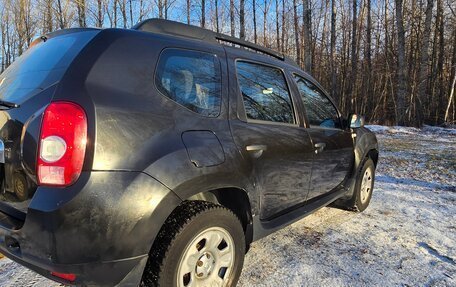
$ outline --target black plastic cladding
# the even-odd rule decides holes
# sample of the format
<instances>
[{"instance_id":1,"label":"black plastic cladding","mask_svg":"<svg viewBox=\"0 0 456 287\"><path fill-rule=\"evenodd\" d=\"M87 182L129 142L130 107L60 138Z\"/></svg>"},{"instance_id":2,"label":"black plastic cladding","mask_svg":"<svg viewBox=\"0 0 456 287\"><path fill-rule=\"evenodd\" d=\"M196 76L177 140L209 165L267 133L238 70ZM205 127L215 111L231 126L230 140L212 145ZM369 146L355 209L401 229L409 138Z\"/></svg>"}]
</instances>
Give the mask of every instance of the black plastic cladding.
<instances>
[{"instance_id":1,"label":"black plastic cladding","mask_svg":"<svg viewBox=\"0 0 456 287\"><path fill-rule=\"evenodd\" d=\"M292 62L273 51L198 28L161 20L139 23L134 30L112 29L101 30L77 55L59 82L47 87L18 108L2 112L6 119L0 130L0 138L10 150L4 166L6 180L14 180L14 172L24 172L33 191L23 212L22 223L12 228L7 226L6 218L11 217L2 207L6 204L0 199L0 209L5 220L0 220L0 250L7 256L52 279L62 281L49 275L51 271L77 274L77 285L109 286L139 283L147 255L162 224L183 199L200 199L222 203L234 210L245 224L248 242L262 237L341 197L350 197L353 175L366 155L377 148L376 137L366 129L357 129L355 139L350 129L325 129L309 127L299 92L293 79L293 73L299 74L320 86ZM88 138L83 173L74 185L63 188L36 186L36 157L42 111L52 101L71 101L83 106L88 118ZM155 85L154 74L161 52L166 48L197 50L216 55L221 64L222 98L220 116L213 118L199 115L175 103L160 93ZM283 71L296 112L296 126L251 121L246 118L237 82L235 62L240 59L277 67ZM253 158L245 146L265 143L269 147L259 159ZM314 152L315 140L326 141L329 152L318 159ZM261 52L257 53L219 44L218 38ZM9 249L4 240L5 236L13 237L19 243L19 251ZM86 30L74 30L51 33L50 38ZM311 190L309 181L323 188ZM209 148L204 138L210 139ZM301 173L307 170L307 178Z\"/></svg>"}]
</instances>

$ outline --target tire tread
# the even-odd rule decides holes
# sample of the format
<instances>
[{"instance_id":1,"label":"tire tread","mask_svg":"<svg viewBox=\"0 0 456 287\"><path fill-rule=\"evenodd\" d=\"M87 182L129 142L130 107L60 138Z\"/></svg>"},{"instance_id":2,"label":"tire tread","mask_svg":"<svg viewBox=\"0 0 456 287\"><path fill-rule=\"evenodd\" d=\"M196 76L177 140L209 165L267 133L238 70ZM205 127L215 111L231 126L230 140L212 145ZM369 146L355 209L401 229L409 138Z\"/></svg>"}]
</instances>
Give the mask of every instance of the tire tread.
<instances>
[{"instance_id":1,"label":"tire tread","mask_svg":"<svg viewBox=\"0 0 456 287\"><path fill-rule=\"evenodd\" d=\"M235 214L229 209L215 203L204 201L184 201L177 207L167 219L160 230L154 242L150 252L148 261L142 278L141 287L147 287L158 286L158 281L163 270L164 260L168 255L175 240L177 240L178 236L195 217L210 210L221 209L229 212L241 223L237 215Z\"/></svg>"}]
</instances>

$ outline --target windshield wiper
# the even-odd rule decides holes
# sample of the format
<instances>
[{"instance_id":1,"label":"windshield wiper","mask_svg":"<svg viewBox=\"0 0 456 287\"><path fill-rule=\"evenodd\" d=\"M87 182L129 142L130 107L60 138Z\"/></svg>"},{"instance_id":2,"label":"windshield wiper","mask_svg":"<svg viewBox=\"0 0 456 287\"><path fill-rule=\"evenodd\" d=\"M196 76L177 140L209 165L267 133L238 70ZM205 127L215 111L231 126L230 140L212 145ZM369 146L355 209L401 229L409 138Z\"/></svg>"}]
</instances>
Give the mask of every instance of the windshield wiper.
<instances>
[{"instance_id":1,"label":"windshield wiper","mask_svg":"<svg viewBox=\"0 0 456 287\"><path fill-rule=\"evenodd\" d=\"M6 101L0 100L0 107L15 108L17 108L21 106L18 104Z\"/></svg>"}]
</instances>

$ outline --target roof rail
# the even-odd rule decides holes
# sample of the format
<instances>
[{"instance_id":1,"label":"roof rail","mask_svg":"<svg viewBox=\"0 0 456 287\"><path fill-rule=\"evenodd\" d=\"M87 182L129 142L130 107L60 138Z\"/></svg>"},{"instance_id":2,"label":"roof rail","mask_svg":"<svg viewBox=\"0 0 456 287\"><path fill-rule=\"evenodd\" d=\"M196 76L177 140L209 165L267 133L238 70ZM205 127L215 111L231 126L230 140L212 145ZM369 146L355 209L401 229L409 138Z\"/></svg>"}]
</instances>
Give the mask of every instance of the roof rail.
<instances>
[{"instance_id":1,"label":"roof rail","mask_svg":"<svg viewBox=\"0 0 456 287\"><path fill-rule=\"evenodd\" d=\"M196 39L213 43L225 42L254 50L273 57L291 64L297 66L296 63L282 54L270 49L258 45L244 40L219 33L214 32L210 30L178 22L168 20L152 18L153 19L148 19L141 22L132 27L132 29L142 31L161 34L180 36Z\"/></svg>"}]
</instances>

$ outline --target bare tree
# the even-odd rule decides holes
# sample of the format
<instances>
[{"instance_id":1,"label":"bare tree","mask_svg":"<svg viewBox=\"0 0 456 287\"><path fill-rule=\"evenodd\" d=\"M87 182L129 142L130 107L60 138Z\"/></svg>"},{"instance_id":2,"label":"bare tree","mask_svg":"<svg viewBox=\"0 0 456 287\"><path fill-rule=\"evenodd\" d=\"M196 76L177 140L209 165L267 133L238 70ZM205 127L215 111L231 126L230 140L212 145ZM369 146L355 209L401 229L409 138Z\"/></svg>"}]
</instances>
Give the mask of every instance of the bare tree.
<instances>
[{"instance_id":1,"label":"bare tree","mask_svg":"<svg viewBox=\"0 0 456 287\"><path fill-rule=\"evenodd\" d=\"M330 47L330 59L331 81L331 95L336 99L338 99L337 88L336 67L335 49L336 43L336 8L335 1L337 0L331 0L331 26Z\"/></svg>"},{"instance_id":2,"label":"bare tree","mask_svg":"<svg viewBox=\"0 0 456 287\"><path fill-rule=\"evenodd\" d=\"M191 17L190 13L191 9L191 5L190 0L186 0L186 8L187 20L187 24L190 24L190 17Z\"/></svg>"},{"instance_id":3,"label":"bare tree","mask_svg":"<svg viewBox=\"0 0 456 287\"><path fill-rule=\"evenodd\" d=\"M271 1L272 0L264 0L263 11L263 42L264 46L268 47L269 45L268 40L268 36L267 21L268 17L267 16L269 12Z\"/></svg>"},{"instance_id":4,"label":"bare tree","mask_svg":"<svg viewBox=\"0 0 456 287\"><path fill-rule=\"evenodd\" d=\"M294 33L295 37L296 53L296 61L298 64L299 66L301 63L301 54L300 50L299 31L299 24L297 8L297 1L295 0L293 0L293 5L294 25Z\"/></svg>"},{"instance_id":5,"label":"bare tree","mask_svg":"<svg viewBox=\"0 0 456 287\"><path fill-rule=\"evenodd\" d=\"M307 72L311 72L312 70L312 45L311 41L312 37L311 32L311 17L310 0L303 0L303 38L304 60L304 68Z\"/></svg>"},{"instance_id":6,"label":"bare tree","mask_svg":"<svg viewBox=\"0 0 456 287\"><path fill-rule=\"evenodd\" d=\"M87 26L86 21L86 1L84 0L76 0L76 4L78 15L78 19L79 27L85 27Z\"/></svg>"},{"instance_id":7,"label":"bare tree","mask_svg":"<svg viewBox=\"0 0 456 287\"><path fill-rule=\"evenodd\" d=\"M205 28L205 16L206 12L205 5L205 0L201 0L201 27L204 28Z\"/></svg>"},{"instance_id":8,"label":"bare tree","mask_svg":"<svg viewBox=\"0 0 456 287\"><path fill-rule=\"evenodd\" d=\"M215 0L215 14L216 28L216 32L219 33L220 33L219 20L219 7L218 0Z\"/></svg>"},{"instance_id":9,"label":"bare tree","mask_svg":"<svg viewBox=\"0 0 456 287\"><path fill-rule=\"evenodd\" d=\"M257 44L258 40L257 32L257 28L256 11L256 1L254 0L252 2L253 19L254 36L254 43Z\"/></svg>"},{"instance_id":10,"label":"bare tree","mask_svg":"<svg viewBox=\"0 0 456 287\"><path fill-rule=\"evenodd\" d=\"M98 27L102 27L103 25L103 9L102 0L97 0L97 17L96 26Z\"/></svg>"},{"instance_id":11,"label":"bare tree","mask_svg":"<svg viewBox=\"0 0 456 287\"><path fill-rule=\"evenodd\" d=\"M415 124L419 126L423 125L422 124L421 106L421 100L426 96L428 84L428 75L429 53L429 44L431 29L432 13L434 2L434 0L427 0L425 23L424 33L422 38L421 49L420 47L421 55L419 67L419 78L417 94L415 99L416 101L416 113Z\"/></svg>"},{"instance_id":12,"label":"bare tree","mask_svg":"<svg viewBox=\"0 0 456 287\"><path fill-rule=\"evenodd\" d=\"M456 67L456 2L449 0L352 0L348 1L326 0L262 0L229 0L220 1L174 0L0 0L1 67L2 71L29 47L33 37L59 29L90 26L105 27L128 27L147 17L157 17L191 23L193 15L198 15L198 24L203 27L238 36L277 50L292 57L330 91L343 113L351 112L362 113L372 122L380 124L408 124L413 125L455 123L456 107L454 96ZM180 13L170 13L175 6ZM257 9L262 11L258 18Z\"/></svg>"},{"instance_id":13,"label":"bare tree","mask_svg":"<svg viewBox=\"0 0 456 287\"><path fill-rule=\"evenodd\" d=\"M240 31L239 38L244 40L245 38L245 2L244 0L240 0L240 7L239 11L240 23Z\"/></svg>"},{"instance_id":14,"label":"bare tree","mask_svg":"<svg viewBox=\"0 0 456 287\"><path fill-rule=\"evenodd\" d=\"M367 65L367 70L365 73L365 78L366 78L364 86L365 96L368 102L373 103L373 98L371 81L372 75L372 23L371 8L372 10L371 4L371 0L366 0L367 12L367 18L366 37L366 41L365 54Z\"/></svg>"},{"instance_id":15,"label":"bare tree","mask_svg":"<svg viewBox=\"0 0 456 287\"><path fill-rule=\"evenodd\" d=\"M230 20L231 36L234 37L235 35L235 17L234 4L234 0L230 0Z\"/></svg>"},{"instance_id":16,"label":"bare tree","mask_svg":"<svg viewBox=\"0 0 456 287\"><path fill-rule=\"evenodd\" d=\"M281 51L280 38L279 21L279 9L278 0L276 0L275 3L276 22L276 37L277 51Z\"/></svg>"},{"instance_id":17,"label":"bare tree","mask_svg":"<svg viewBox=\"0 0 456 287\"><path fill-rule=\"evenodd\" d=\"M398 125L406 125L405 118L406 111L405 106L405 100L407 91L405 55L405 34L403 16L402 12L403 6L403 0L395 0L396 15L397 35L397 54L398 52L397 61L397 95L396 106L397 104L396 113L396 121Z\"/></svg>"}]
</instances>

